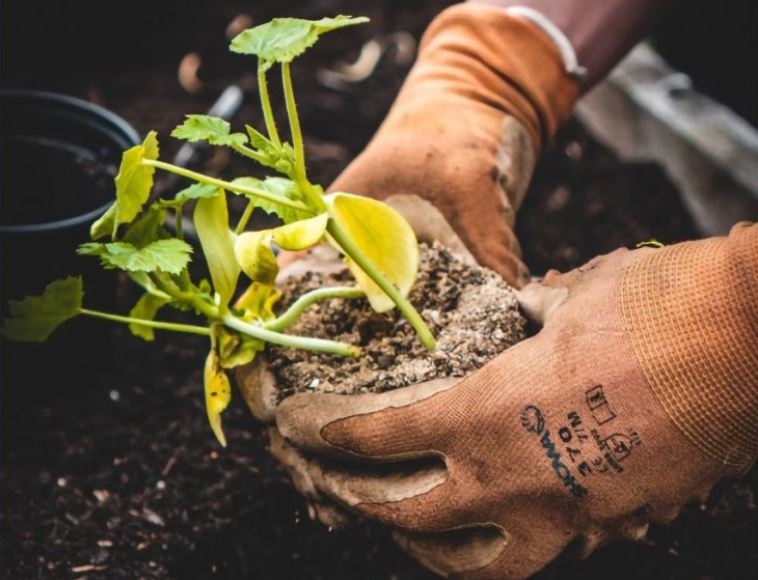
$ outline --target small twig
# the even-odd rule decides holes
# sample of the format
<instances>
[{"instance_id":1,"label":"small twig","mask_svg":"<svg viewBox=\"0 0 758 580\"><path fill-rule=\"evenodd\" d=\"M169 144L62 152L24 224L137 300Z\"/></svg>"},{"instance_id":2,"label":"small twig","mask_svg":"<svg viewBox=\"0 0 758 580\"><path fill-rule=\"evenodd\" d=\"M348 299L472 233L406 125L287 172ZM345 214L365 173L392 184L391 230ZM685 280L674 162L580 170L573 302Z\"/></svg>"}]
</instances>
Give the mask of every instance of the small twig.
<instances>
[{"instance_id":1,"label":"small twig","mask_svg":"<svg viewBox=\"0 0 758 580\"><path fill-rule=\"evenodd\" d=\"M176 455L172 455L168 460L165 465L161 472L162 477L166 477L170 472L176 463L177 459Z\"/></svg>"},{"instance_id":2,"label":"small twig","mask_svg":"<svg viewBox=\"0 0 758 580\"><path fill-rule=\"evenodd\" d=\"M70 570L74 573L79 573L97 571L101 571L107 569L107 566L103 565L86 564L86 565L73 566Z\"/></svg>"}]
</instances>

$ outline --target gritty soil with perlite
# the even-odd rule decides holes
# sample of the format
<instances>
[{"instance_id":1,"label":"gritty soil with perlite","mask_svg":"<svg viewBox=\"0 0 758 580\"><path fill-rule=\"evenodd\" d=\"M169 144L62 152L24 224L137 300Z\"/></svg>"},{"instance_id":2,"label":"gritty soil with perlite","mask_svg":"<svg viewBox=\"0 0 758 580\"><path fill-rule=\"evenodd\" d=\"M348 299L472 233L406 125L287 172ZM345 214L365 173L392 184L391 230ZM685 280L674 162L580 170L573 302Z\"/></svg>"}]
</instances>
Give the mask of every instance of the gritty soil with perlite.
<instances>
[{"instance_id":1,"label":"gritty soil with perlite","mask_svg":"<svg viewBox=\"0 0 758 580\"><path fill-rule=\"evenodd\" d=\"M421 260L418 277L410 295L410 301L419 311L437 338L437 347L431 352L421 344L414 330L397 310L380 314L373 311L365 299L351 301L331 300L310 308L288 332L342 341L360 346L364 356L350 359L300 350L272 347L267 352L269 367L274 375L280 399L295 393L314 390L346 394L383 391L444 377L464 377L525 337L525 319L520 315L514 291L493 271L467 263L439 244L421 246ZM282 309L306 292L321 287L350 283L351 275L346 268L335 273L306 273L288 280L283 289Z\"/></svg>"}]
</instances>

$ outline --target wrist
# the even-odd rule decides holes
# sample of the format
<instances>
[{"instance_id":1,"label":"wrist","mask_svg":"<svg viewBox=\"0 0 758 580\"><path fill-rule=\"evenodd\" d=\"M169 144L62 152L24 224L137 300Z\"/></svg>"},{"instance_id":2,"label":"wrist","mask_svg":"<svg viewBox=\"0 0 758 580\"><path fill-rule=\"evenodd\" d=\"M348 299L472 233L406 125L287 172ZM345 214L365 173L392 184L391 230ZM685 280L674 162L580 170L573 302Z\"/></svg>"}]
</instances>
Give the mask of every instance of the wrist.
<instances>
[{"instance_id":1,"label":"wrist","mask_svg":"<svg viewBox=\"0 0 758 580\"><path fill-rule=\"evenodd\" d=\"M467 0L473 4L481 4L508 10L514 7L524 7L538 12L562 32L574 50L579 64L586 68L587 73L582 82L582 90L586 91L604 77L636 43L643 39L657 16L663 12L672 4L672 0L574 0L569 2L552 0Z\"/></svg>"},{"instance_id":2,"label":"wrist","mask_svg":"<svg viewBox=\"0 0 758 580\"><path fill-rule=\"evenodd\" d=\"M467 97L474 106L486 105L514 117L526 128L537 153L549 142L557 129L570 114L578 94L579 86L576 78L566 72L566 64L556 43L542 28L523 17L510 15L504 9L483 4L465 3L452 6L438 15L430 25L421 41L418 64L409 76L408 85L420 85L436 80L422 74L433 65L445 73L445 90Z\"/></svg>"}]
</instances>

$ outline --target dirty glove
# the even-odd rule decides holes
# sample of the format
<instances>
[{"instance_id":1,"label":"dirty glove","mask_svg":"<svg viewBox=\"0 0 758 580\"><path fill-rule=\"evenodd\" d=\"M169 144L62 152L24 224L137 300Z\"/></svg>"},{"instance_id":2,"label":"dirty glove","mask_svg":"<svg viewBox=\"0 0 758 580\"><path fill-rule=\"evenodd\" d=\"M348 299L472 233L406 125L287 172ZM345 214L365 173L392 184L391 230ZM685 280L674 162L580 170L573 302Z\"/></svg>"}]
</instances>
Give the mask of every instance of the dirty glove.
<instances>
[{"instance_id":1,"label":"dirty glove","mask_svg":"<svg viewBox=\"0 0 758 580\"><path fill-rule=\"evenodd\" d=\"M434 20L422 39L419 56L385 121L364 152L352 163L329 189L382 198L395 194L416 194L441 212L480 264L496 270L512 285L519 286L527 281L527 270L519 260L520 250L512 231L515 213L523 198L538 153L570 111L579 87L566 73L557 48L547 35L527 20L508 15L503 8L462 3L446 10Z\"/></svg>"},{"instance_id":2,"label":"dirty glove","mask_svg":"<svg viewBox=\"0 0 758 580\"><path fill-rule=\"evenodd\" d=\"M609 540L641 538L650 523L669 523L687 502L706 497L716 480L744 472L755 461L758 441L758 226L736 225L728 237L680 244L662 249L617 250L566 274L550 273L542 283L525 287L522 298L529 311L545 323L539 334L513 347L467 379L435 381L381 394L356 395L299 394L285 400L277 409L278 445L292 444L301 449L298 486L314 497L324 496L363 516L390 525L399 544L422 563L440 574L479 578L524 578L540 569L573 542L584 556Z\"/></svg>"}]
</instances>

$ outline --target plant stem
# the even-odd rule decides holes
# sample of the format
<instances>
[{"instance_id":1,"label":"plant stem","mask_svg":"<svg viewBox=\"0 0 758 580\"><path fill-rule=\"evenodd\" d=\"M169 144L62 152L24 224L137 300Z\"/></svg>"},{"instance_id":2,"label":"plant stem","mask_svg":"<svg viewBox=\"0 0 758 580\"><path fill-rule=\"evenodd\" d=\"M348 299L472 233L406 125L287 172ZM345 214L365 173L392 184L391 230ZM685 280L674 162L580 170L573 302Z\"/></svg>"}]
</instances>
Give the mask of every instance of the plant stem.
<instances>
[{"instance_id":1,"label":"plant stem","mask_svg":"<svg viewBox=\"0 0 758 580\"><path fill-rule=\"evenodd\" d=\"M293 144L296 165L295 169L296 175L304 179L306 175L305 167L304 148L301 129L295 101L290 68L290 63L282 63L282 77L285 101Z\"/></svg>"},{"instance_id":2,"label":"plant stem","mask_svg":"<svg viewBox=\"0 0 758 580\"><path fill-rule=\"evenodd\" d=\"M354 242L350 237L333 219L329 219L327 231L343 250L345 254L351 258L379 287L397 306L400 311L417 332L422 343L430 350L434 349L436 341L428 327L420 315L411 304L389 280L372 264L370 260Z\"/></svg>"},{"instance_id":3,"label":"plant stem","mask_svg":"<svg viewBox=\"0 0 758 580\"><path fill-rule=\"evenodd\" d=\"M275 344L286 347L351 357L359 356L361 351L355 346L335 341L290 335L275 332L254 324L248 323L232 315L227 314L220 319L227 326L232 329L268 343Z\"/></svg>"},{"instance_id":4,"label":"plant stem","mask_svg":"<svg viewBox=\"0 0 758 580\"><path fill-rule=\"evenodd\" d=\"M254 203L250 199L235 229L235 234L239 235L244 231L250 218L252 215L254 208Z\"/></svg>"},{"instance_id":5,"label":"plant stem","mask_svg":"<svg viewBox=\"0 0 758 580\"><path fill-rule=\"evenodd\" d=\"M265 123L269 138L277 147L281 147L281 142L278 133L275 120L273 113L269 96L265 71L258 67L258 83L260 99L264 117Z\"/></svg>"},{"instance_id":6,"label":"plant stem","mask_svg":"<svg viewBox=\"0 0 758 580\"><path fill-rule=\"evenodd\" d=\"M168 293L177 299L189 303L210 320L218 319L219 315L219 312L217 307L212 306L204 301L196 295L190 292L171 293L169 290Z\"/></svg>"},{"instance_id":7,"label":"plant stem","mask_svg":"<svg viewBox=\"0 0 758 580\"><path fill-rule=\"evenodd\" d=\"M266 165L264 157L260 154L254 150L242 145L235 143L231 144L231 146L234 150L243 155L252 159L258 163L264 165Z\"/></svg>"},{"instance_id":8,"label":"plant stem","mask_svg":"<svg viewBox=\"0 0 758 580\"><path fill-rule=\"evenodd\" d=\"M219 314L218 309L202 300L199 296L191 292L184 292L177 288L162 283L160 279L152 274L148 274L153 284L161 291L175 299L189 304L209 319L214 320L218 318Z\"/></svg>"},{"instance_id":9,"label":"plant stem","mask_svg":"<svg viewBox=\"0 0 758 580\"><path fill-rule=\"evenodd\" d=\"M274 331L282 331L294 323L306 308L319 301L332 298L353 299L364 297L365 293L361 289L354 287L328 287L314 290L303 295L295 302L280 316L263 325L266 329Z\"/></svg>"},{"instance_id":10,"label":"plant stem","mask_svg":"<svg viewBox=\"0 0 758 580\"><path fill-rule=\"evenodd\" d=\"M211 334L209 328L198 326L140 319L98 311L81 308L80 313L84 315L127 324L137 324L157 329L188 333L208 336Z\"/></svg>"},{"instance_id":11,"label":"plant stem","mask_svg":"<svg viewBox=\"0 0 758 580\"><path fill-rule=\"evenodd\" d=\"M183 231L183 206L179 206L175 211L175 227L176 235L180 240L184 240Z\"/></svg>"},{"instance_id":12,"label":"plant stem","mask_svg":"<svg viewBox=\"0 0 758 580\"><path fill-rule=\"evenodd\" d=\"M183 212L185 206L181 205L176 208L174 213L175 217L175 230L177 238L184 241L183 228ZM181 273L181 278L184 283L187 284L191 283L189 271L186 266Z\"/></svg>"},{"instance_id":13,"label":"plant stem","mask_svg":"<svg viewBox=\"0 0 758 580\"><path fill-rule=\"evenodd\" d=\"M200 182L215 185L221 188L230 190L241 194L260 198L284 206L308 212L314 212L311 208L299 201L290 199L256 188L236 184L215 178L167 163L162 161L143 159L140 163L146 166L150 166L160 169Z\"/></svg>"},{"instance_id":14,"label":"plant stem","mask_svg":"<svg viewBox=\"0 0 758 580\"><path fill-rule=\"evenodd\" d=\"M307 179L305 160L304 146L291 77L290 63L282 63L282 77L284 94L295 156L295 165L293 179L303 193L307 204L320 212L326 208L325 203Z\"/></svg>"}]
</instances>

